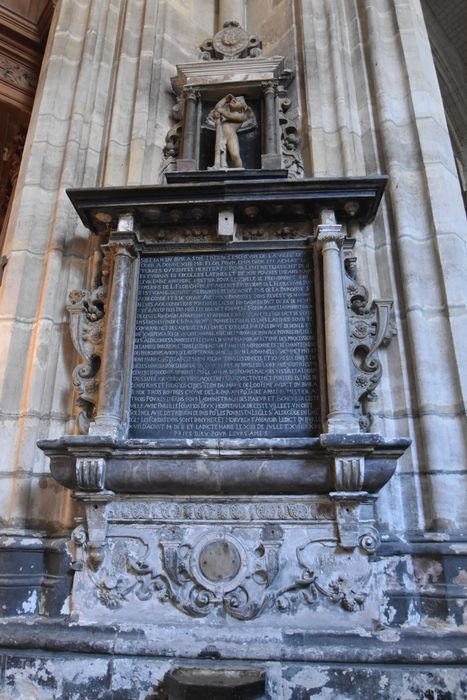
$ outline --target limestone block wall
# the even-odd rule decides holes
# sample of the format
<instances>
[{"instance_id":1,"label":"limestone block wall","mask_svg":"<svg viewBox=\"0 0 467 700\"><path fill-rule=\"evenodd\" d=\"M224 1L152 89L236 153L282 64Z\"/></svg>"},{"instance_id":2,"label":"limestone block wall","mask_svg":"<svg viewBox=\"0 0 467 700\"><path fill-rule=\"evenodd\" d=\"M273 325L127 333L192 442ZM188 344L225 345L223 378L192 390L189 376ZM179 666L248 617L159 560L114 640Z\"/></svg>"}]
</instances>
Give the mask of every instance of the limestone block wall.
<instances>
[{"instance_id":1,"label":"limestone block wall","mask_svg":"<svg viewBox=\"0 0 467 700\"><path fill-rule=\"evenodd\" d=\"M376 222L361 232L354 228L359 279L369 287L373 298L394 298L399 335L381 356L385 367L378 401L373 406L374 428L389 436L411 436L414 445L380 499L379 518L390 530L439 529L457 530L462 524L466 447L463 432L466 355L465 215L434 66L419 0L233 0L216 3L205 0L62 0L58 4L42 72L4 252L9 258L0 292L0 514L6 527L53 532L71 524L74 506L50 478L45 457L35 446L37 440L73 431L70 374L76 362L69 340L65 304L68 291L90 284L88 259L94 252L88 234L78 222L65 193L65 188L157 183L166 131L172 125L170 113L174 100L169 88L176 64L198 59L197 45L216 30L223 18L233 13L263 39L263 54L283 54L297 75L291 90L294 114L301 127L306 175L326 177L387 173L391 179Z\"/></svg>"},{"instance_id":2,"label":"limestone block wall","mask_svg":"<svg viewBox=\"0 0 467 700\"><path fill-rule=\"evenodd\" d=\"M47 461L36 447L37 439L73 431L70 374L76 362L69 337L65 304L69 290L86 286L91 245L87 231L80 225L65 193L65 188L155 182L173 103L169 77L175 73L175 62L195 60L199 43L214 30L214 3L181 0L63 0L58 3L46 53L3 254L9 258L0 292L0 515L4 527L53 532L71 523L72 508L68 497L50 478Z\"/></svg>"}]
</instances>

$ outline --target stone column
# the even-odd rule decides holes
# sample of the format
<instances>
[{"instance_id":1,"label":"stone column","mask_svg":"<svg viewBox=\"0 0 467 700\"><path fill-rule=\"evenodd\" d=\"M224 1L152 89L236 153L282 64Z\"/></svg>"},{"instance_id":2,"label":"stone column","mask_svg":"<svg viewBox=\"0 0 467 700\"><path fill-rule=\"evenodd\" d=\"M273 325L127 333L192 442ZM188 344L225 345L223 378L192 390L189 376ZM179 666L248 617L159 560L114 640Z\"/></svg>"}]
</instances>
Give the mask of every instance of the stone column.
<instances>
[{"instance_id":1,"label":"stone column","mask_svg":"<svg viewBox=\"0 0 467 700\"><path fill-rule=\"evenodd\" d=\"M264 110L264 121L262 167L267 169L280 168L281 162L280 155L277 150L277 124L276 101L276 93L277 85L276 81L267 81L262 83L262 87Z\"/></svg>"},{"instance_id":2,"label":"stone column","mask_svg":"<svg viewBox=\"0 0 467 700\"><path fill-rule=\"evenodd\" d=\"M228 20L237 20L243 28L245 25L245 0L219 0L218 5L218 31L222 28L224 22Z\"/></svg>"},{"instance_id":3,"label":"stone column","mask_svg":"<svg viewBox=\"0 0 467 700\"><path fill-rule=\"evenodd\" d=\"M200 95L198 91L189 86L184 88L184 98L185 102L184 117L183 146L183 158L177 161L177 168L181 170L186 170L191 171L196 169L197 165L196 161L197 143L197 129L198 125L197 112L197 108L198 100Z\"/></svg>"},{"instance_id":4,"label":"stone column","mask_svg":"<svg viewBox=\"0 0 467 700\"><path fill-rule=\"evenodd\" d=\"M105 340L101 372L98 407L95 423L91 425L90 434L114 437L119 437L123 431L122 421L123 413L122 398L124 394L125 368L125 350L126 342L132 263L135 256L132 229L132 216L120 218L117 235L124 231L126 237L110 239L109 246L113 255L112 278L106 314Z\"/></svg>"},{"instance_id":5,"label":"stone column","mask_svg":"<svg viewBox=\"0 0 467 700\"><path fill-rule=\"evenodd\" d=\"M359 433L359 425L353 411L352 379L343 284L342 266L340 252L340 247L345 236L341 225L336 224L334 212L324 209L321 213L317 240L322 250L323 260L324 312L326 357L326 367L329 411L327 421L327 432L342 433Z\"/></svg>"},{"instance_id":6,"label":"stone column","mask_svg":"<svg viewBox=\"0 0 467 700\"><path fill-rule=\"evenodd\" d=\"M466 490L465 402L467 375L465 253L462 249L467 238L466 219L432 53L419 0L368 0L332 3L327 0L298 0L304 25L303 42L304 81L309 123L311 174L316 177L349 176L384 173L390 178L376 221L356 236L355 252L358 259L358 275L374 298L393 298L398 334L387 351L379 355L384 367L377 400L371 407L374 428L388 436L410 435L415 441L377 503L381 517L392 529L464 529L466 511L461 499L452 496Z\"/></svg>"}]
</instances>

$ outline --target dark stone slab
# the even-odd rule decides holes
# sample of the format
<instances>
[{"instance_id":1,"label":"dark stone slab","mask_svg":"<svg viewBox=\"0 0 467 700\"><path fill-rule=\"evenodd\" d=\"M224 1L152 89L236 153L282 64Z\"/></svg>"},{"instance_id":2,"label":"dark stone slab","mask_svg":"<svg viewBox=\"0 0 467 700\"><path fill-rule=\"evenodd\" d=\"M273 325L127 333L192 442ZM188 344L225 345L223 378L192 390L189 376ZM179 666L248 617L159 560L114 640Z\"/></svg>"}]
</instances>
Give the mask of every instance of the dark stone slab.
<instances>
[{"instance_id":1,"label":"dark stone slab","mask_svg":"<svg viewBox=\"0 0 467 700\"><path fill-rule=\"evenodd\" d=\"M66 551L66 541L60 538L30 538L18 536L1 536L0 541L0 605L1 615L35 615L40 610L49 615L58 615L66 598L70 592L72 583L69 569L70 559Z\"/></svg>"},{"instance_id":2,"label":"dark stone slab","mask_svg":"<svg viewBox=\"0 0 467 700\"><path fill-rule=\"evenodd\" d=\"M285 250L168 256L145 256L141 259L135 336L130 413L130 438L225 437L234 438L263 437L305 437L321 433L319 377L313 297L312 261L310 251Z\"/></svg>"},{"instance_id":3,"label":"dark stone slab","mask_svg":"<svg viewBox=\"0 0 467 700\"><path fill-rule=\"evenodd\" d=\"M114 442L90 435L86 436L64 436L56 440L40 440L39 446L51 459L51 474L59 483L69 488L77 488L76 475L76 458L88 456L92 458L103 457L107 460L105 488L120 493L229 494L323 494L333 490L333 457L338 451L336 445L329 449L320 444L320 438L303 438L237 439L151 440L137 439ZM403 440L378 441L372 446L363 441L360 452L366 457L365 477L362 489L373 494L383 487L394 473L398 459L407 447ZM352 454L358 449L353 443Z\"/></svg>"},{"instance_id":4,"label":"dark stone slab","mask_svg":"<svg viewBox=\"0 0 467 700\"><path fill-rule=\"evenodd\" d=\"M310 178L298 180L290 180L281 176L270 180L265 169L261 178L253 182L245 177L231 177L232 170L216 181L202 177L196 182L184 180L165 185L79 189L66 190L85 227L97 233L115 227L119 216L127 214L134 215L137 227L174 225L173 213L176 209L177 225L198 225L197 211L201 207L204 213L203 224L217 223L219 210L227 206L233 208L236 222L252 223L246 212L253 206L259 210L254 223L281 221L310 221L318 216L321 208L329 208L334 210L339 221L355 220L364 225L370 223L376 215L387 181L387 176L344 178ZM357 211L347 206L349 202L357 205Z\"/></svg>"}]
</instances>

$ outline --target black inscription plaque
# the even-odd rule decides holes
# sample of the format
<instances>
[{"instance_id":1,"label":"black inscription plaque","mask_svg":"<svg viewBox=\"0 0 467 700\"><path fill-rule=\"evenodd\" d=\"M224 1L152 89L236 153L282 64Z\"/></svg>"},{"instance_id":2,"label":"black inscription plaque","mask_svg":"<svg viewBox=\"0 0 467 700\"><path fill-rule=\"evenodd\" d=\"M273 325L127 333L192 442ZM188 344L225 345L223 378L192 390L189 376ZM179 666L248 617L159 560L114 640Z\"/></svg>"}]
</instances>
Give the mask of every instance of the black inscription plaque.
<instances>
[{"instance_id":1,"label":"black inscription plaque","mask_svg":"<svg viewBox=\"0 0 467 700\"><path fill-rule=\"evenodd\" d=\"M317 435L321 432L311 253L302 249L161 256L143 256L141 260L138 295L130 415L130 438L293 437Z\"/></svg>"}]
</instances>

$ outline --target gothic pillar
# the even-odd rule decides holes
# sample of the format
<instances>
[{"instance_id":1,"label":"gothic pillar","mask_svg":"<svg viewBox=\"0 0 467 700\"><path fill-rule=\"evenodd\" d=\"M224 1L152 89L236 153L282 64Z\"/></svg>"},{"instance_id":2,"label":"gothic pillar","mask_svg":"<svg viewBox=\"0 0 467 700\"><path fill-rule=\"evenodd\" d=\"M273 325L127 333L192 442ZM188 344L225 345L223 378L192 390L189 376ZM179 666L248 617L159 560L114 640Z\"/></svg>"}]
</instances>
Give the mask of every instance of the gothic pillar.
<instances>
[{"instance_id":1,"label":"gothic pillar","mask_svg":"<svg viewBox=\"0 0 467 700\"><path fill-rule=\"evenodd\" d=\"M340 250L345 235L341 225L336 224L334 212L323 209L318 227L318 244L322 249L323 263L324 312L326 355L326 369L329 411L327 421L327 432L344 433L359 433L359 425L353 411L352 379L347 328L347 321L344 297L342 269Z\"/></svg>"},{"instance_id":2,"label":"gothic pillar","mask_svg":"<svg viewBox=\"0 0 467 700\"><path fill-rule=\"evenodd\" d=\"M388 435L414 435L414 445L379 501L380 516L394 529L446 528L453 530L465 527L465 508L453 494L465 492L467 452L464 434L467 356L466 325L461 310L467 305L463 246L467 236L465 213L430 45L419 0L366 0L360 3L330 3L325 0L298 0L307 31L303 33L304 80L309 124L311 172L315 177L354 176L380 172L389 175L388 189L375 222L356 234L357 274L370 283L373 297L394 298L398 335L385 357L382 384L371 410L374 416L372 430Z\"/></svg>"},{"instance_id":3,"label":"gothic pillar","mask_svg":"<svg viewBox=\"0 0 467 700\"><path fill-rule=\"evenodd\" d=\"M458 312L467 305L465 278L465 243L467 236L465 212L431 49L419 0L407 3L402 0L367 0L363 3L361 20L368 24L367 58L385 167L389 176L388 201L393 223L391 235L393 250L392 262L397 270L396 279L400 279L400 323L406 335L405 351L409 360L404 412L413 424L418 438L413 460L418 476L417 490L422 496L424 526L428 529L451 530L462 529L466 526L464 502L456 495L466 492L467 445L465 439L465 398L467 394L467 340L465 316ZM400 407L402 394L394 388L395 400ZM393 368L393 378L397 378L398 370Z\"/></svg>"}]
</instances>

